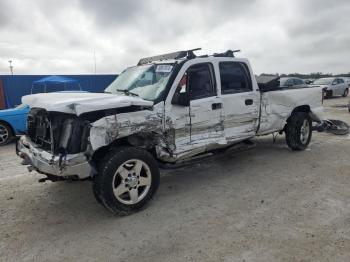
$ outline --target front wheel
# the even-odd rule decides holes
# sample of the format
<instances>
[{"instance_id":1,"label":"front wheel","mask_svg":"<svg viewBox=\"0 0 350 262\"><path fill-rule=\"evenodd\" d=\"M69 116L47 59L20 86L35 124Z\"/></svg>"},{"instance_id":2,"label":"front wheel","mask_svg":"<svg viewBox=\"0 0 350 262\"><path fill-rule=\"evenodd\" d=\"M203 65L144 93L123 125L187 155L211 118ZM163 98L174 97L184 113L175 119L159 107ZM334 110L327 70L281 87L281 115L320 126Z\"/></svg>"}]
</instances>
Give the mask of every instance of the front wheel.
<instances>
[{"instance_id":1,"label":"front wheel","mask_svg":"<svg viewBox=\"0 0 350 262\"><path fill-rule=\"evenodd\" d=\"M127 215L137 211L144 207L158 189L160 177L159 169L155 160L150 153L142 149L134 147L123 147L111 151L106 155L99 166L99 173L94 177L93 186L94 193L97 200L113 213L120 215Z\"/></svg>"},{"instance_id":2,"label":"front wheel","mask_svg":"<svg viewBox=\"0 0 350 262\"><path fill-rule=\"evenodd\" d=\"M7 144L12 141L13 137L14 137L11 129L9 125L5 123L1 122L0 123L0 146L6 145Z\"/></svg>"},{"instance_id":3,"label":"front wheel","mask_svg":"<svg viewBox=\"0 0 350 262\"><path fill-rule=\"evenodd\" d=\"M343 96L343 97L347 97L348 95L348 93L349 91L347 87L344 91Z\"/></svg>"},{"instance_id":4,"label":"front wheel","mask_svg":"<svg viewBox=\"0 0 350 262\"><path fill-rule=\"evenodd\" d=\"M285 128L286 142L290 149L298 151L306 149L311 140L312 134L312 122L310 117L308 113L304 112L294 112L288 120Z\"/></svg>"}]
</instances>

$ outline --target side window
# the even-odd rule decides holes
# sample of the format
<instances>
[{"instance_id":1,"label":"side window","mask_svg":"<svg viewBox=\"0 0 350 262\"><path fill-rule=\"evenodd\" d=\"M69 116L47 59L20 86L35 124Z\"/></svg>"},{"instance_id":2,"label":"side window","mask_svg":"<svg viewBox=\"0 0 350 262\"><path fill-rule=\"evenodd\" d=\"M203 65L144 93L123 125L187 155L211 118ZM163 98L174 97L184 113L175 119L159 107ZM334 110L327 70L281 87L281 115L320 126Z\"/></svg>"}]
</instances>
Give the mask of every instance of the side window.
<instances>
[{"instance_id":1,"label":"side window","mask_svg":"<svg viewBox=\"0 0 350 262\"><path fill-rule=\"evenodd\" d=\"M299 79L294 79L295 84L298 85L303 85L304 84L303 80Z\"/></svg>"},{"instance_id":2,"label":"side window","mask_svg":"<svg viewBox=\"0 0 350 262\"><path fill-rule=\"evenodd\" d=\"M295 82L293 78L291 78L286 81L286 86L294 86L295 84Z\"/></svg>"},{"instance_id":3,"label":"side window","mask_svg":"<svg viewBox=\"0 0 350 262\"><path fill-rule=\"evenodd\" d=\"M213 79L213 70L210 64L204 63L206 64L199 64L191 66L185 73L187 80L187 82L190 98L192 100L209 97L216 95L214 82Z\"/></svg>"},{"instance_id":4,"label":"side window","mask_svg":"<svg viewBox=\"0 0 350 262\"><path fill-rule=\"evenodd\" d=\"M338 79L338 83L340 84L344 83L344 80L342 79Z\"/></svg>"},{"instance_id":5,"label":"side window","mask_svg":"<svg viewBox=\"0 0 350 262\"><path fill-rule=\"evenodd\" d=\"M221 94L230 94L234 93L247 92L252 90L251 82L248 68L241 63L237 62L221 62L219 64L221 83Z\"/></svg>"}]
</instances>

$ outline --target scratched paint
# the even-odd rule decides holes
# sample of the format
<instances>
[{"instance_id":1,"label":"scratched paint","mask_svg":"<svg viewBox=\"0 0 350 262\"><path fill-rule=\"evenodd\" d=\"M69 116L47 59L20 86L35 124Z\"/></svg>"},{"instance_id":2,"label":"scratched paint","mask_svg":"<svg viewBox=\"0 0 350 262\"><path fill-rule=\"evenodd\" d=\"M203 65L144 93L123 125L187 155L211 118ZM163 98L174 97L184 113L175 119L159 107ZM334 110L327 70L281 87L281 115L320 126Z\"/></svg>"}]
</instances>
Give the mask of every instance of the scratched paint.
<instances>
[{"instance_id":1,"label":"scratched paint","mask_svg":"<svg viewBox=\"0 0 350 262\"><path fill-rule=\"evenodd\" d=\"M263 135L278 131L283 130L284 127L293 110L297 107L306 105L310 107L312 113L322 120L323 108L321 101L322 97L322 88L314 87L316 88L311 88L293 89L277 91L267 92L262 95L261 107L260 128L257 135Z\"/></svg>"}]
</instances>

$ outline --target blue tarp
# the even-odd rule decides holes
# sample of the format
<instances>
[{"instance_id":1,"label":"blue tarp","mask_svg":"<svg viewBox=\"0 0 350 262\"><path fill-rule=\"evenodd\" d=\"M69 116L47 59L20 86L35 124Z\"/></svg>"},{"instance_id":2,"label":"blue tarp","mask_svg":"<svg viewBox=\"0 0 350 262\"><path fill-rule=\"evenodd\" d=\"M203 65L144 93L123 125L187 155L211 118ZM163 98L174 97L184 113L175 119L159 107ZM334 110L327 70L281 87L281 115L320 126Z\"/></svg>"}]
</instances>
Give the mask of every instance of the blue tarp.
<instances>
[{"instance_id":1,"label":"blue tarp","mask_svg":"<svg viewBox=\"0 0 350 262\"><path fill-rule=\"evenodd\" d=\"M33 83L31 91L32 94L39 93L43 93L54 92L72 90L82 90L78 80L72 78L61 76L57 76L53 75L55 76L48 76L35 81Z\"/></svg>"},{"instance_id":2,"label":"blue tarp","mask_svg":"<svg viewBox=\"0 0 350 262\"><path fill-rule=\"evenodd\" d=\"M33 82L33 84L50 84L73 83L78 83L78 80L66 77L60 76L48 76Z\"/></svg>"}]
</instances>

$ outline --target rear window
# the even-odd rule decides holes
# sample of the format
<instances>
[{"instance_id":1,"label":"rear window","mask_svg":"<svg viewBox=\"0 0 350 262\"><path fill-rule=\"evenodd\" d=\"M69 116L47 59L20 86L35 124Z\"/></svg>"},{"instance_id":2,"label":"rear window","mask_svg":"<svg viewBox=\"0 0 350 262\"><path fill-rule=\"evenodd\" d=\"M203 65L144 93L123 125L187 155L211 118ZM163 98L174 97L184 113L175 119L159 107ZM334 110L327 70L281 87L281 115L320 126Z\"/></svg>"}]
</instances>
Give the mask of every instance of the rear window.
<instances>
[{"instance_id":1,"label":"rear window","mask_svg":"<svg viewBox=\"0 0 350 262\"><path fill-rule=\"evenodd\" d=\"M242 63L236 62L221 62L219 64L221 83L221 94L228 94L244 92L248 92L252 90L252 87L248 68Z\"/></svg>"}]
</instances>

